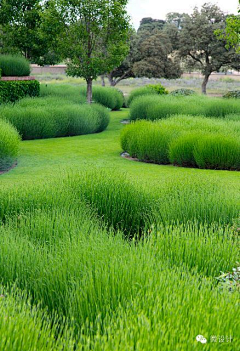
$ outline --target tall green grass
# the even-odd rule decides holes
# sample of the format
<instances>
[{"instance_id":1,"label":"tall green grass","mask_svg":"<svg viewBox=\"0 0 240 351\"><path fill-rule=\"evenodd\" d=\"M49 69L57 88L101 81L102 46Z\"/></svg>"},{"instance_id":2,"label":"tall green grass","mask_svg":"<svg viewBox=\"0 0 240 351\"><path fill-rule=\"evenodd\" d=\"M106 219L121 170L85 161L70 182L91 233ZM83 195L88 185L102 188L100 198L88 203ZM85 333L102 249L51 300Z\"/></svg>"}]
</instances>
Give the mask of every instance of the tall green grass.
<instances>
[{"instance_id":1,"label":"tall green grass","mask_svg":"<svg viewBox=\"0 0 240 351\"><path fill-rule=\"evenodd\" d=\"M54 97L59 99L65 99L72 102L77 103L86 103L86 95L87 91L85 86L76 86L68 84L62 84L56 85L50 84L46 85L42 84L41 86L40 95L42 97ZM108 87L101 87L93 86L93 102L98 103L112 110L118 110L122 107L124 102L124 98L122 92L117 89Z\"/></svg>"},{"instance_id":2,"label":"tall green grass","mask_svg":"<svg viewBox=\"0 0 240 351\"><path fill-rule=\"evenodd\" d=\"M69 332L65 326L61 326L57 317L52 316L52 320L50 320L46 312L41 310L41 305L31 307L31 300L27 298L27 294L15 289L5 288L1 286L0 289L0 350L3 351L7 350L16 351L22 350L23 351L46 350L73 350L74 342L70 329Z\"/></svg>"},{"instance_id":3,"label":"tall green grass","mask_svg":"<svg viewBox=\"0 0 240 351\"><path fill-rule=\"evenodd\" d=\"M40 185L24 185L12 189L2 188L0 192L0 279L3 285L15 285L18 289L25 290L31 298L31 304L38 305L38 309L47 309L48 315L43 320L51 321L51 325L47 324L38 341L49 339L49 351L58 348L51 344L51 335L60 335L55 344L71 348L73 329L75 350L110 350L114 348L124 350L134 350L138 344L140 349L157 351L161 348L172 350L179 344L182 349L191 350L196 346L196 336L201 333L208 338L214 334L237 335L236 314L237 294L221 290L215 277L222 271L230 270L237 260L239 239L231 228L232 219L238 215L238 195L230 187L224 190L219 181L209 180L203 183L202 178L182 176L178 181L167 181L149 189L148 184L139 186L134 179L126 178L120 171L104 172L97 169L92 172L70 173ZM27 322L27 312L25 320L16 322L14 332L18 335ZM142 236L137 242L133 236L142 227ZM126 235L134 240L125 240ZM27 336L29 330L26 325L25 331ZM63 330L58 333L60 324Z\"/></svg>"},{"instance_id":4,"label":"tall green grass","mask_svg":"<svg viewBox=\"0 0 240 351\"><path fill-rule=\"evenodd\" d=\"M240 102L235 99L225 100L227 99L214 98L195 96L184 97L178 96L144 96L135 99L131 105L130 112L130 119L133 120L141 119L156 120L166 118L175 114L199 116L200 115L208 117L223 118L230 114L239 114L240 110Z\"/></svg>"},{"instance_id":5,"label":"tall green grass","mask_svg":"<svg viewBox=\"0 0 240 351\"><path fill-rule=\"evenodd\" d=\"M147 86L143 87L142 87L132 90L127 100L127 105L130 106L133 101L137 98L142 97L154 96L158 95L157 91L149 87L145 87Z\"/></svg>"},{"instance_id":6,"label":"tall green grass","mask_svg":"<svg viewBox=\"0 0 240 351\"><path fill-rule=\"evenodd\" d=\"M19 135L16 130L11 124L0 119L0 171L3 171L9 168L16 161L19 149L20 139Z\"/></svg>"},{"instance_id":7,"label":"tall green grass","mask_svg":"<svg viewBox=\"0 0 240 351\"><path fill-rule=\"evenodd\" d=\"M4 55L0 55L0 67L2 76L29 76L30 72L30 65L29 61L25 59L26 58L20 56Z\"/></svg>"},{"instance_id":8,"label":"tall green grass","mask_svg":"<svg viewBox=\"0 0 240 351\"><path fill-rule=\"evenodd\" d=\"M40 98L30 99L24 99L19 103L13 106L7 105L1 107L1 118L12 123L24 140L28 140L46 138L62 137L80 135L100 132L107 128L110 119L109 112L102 106L95 104L90 105L85 104L80 105L63 100L56 99L51 97L45 100Z\"/></svg>"},{"instance_id":9,"label":"tall green grass","mask_svg":"<svg viewBox=\"0 0 240 351\"><path fill-rule=\"evenodd\" d=\"M240 148L239 121L217 119L202 117L194 117L178 115L164 120L152 122L142 121L126 126L122 132L121 139L121 143L123 150L128 152L133 157L135 157L142 161L164 164L172 163L176 165L215 169L240 169Z\"/></svg>"}]
</instances>

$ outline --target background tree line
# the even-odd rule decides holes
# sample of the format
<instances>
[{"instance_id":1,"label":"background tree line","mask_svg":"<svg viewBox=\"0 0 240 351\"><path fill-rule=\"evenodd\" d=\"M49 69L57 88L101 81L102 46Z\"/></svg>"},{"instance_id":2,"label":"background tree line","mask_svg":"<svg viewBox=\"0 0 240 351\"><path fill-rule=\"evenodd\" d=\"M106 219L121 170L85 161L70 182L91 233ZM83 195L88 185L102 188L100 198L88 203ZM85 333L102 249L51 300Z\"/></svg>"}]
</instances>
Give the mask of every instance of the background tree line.
<instances>
[{"instance_id":1,"label":"background tree line","mask_svg":"<svg viewBox=\"0 0 240 351\"><path fill-rule=\"evenodd\" d=\"M123 79L131 77L177 78L181 76L183 70L198 69L203 75L202 92L206 93L207 82L211 73L227 67L239 70L240 64L239 53L235 51L238 45L239 35L234 34L234 46L229 43L229 29L232 19L239 21L238 17L227 16L217 6L208 3L203 5L201 9L195 8L191 15L183 13L170 13L166 16L166 20L147 18L143 18L137 31L130 26L126 10L127 0L67 0L0 0L0 53L20 53L33 62L41 65L54 64L66 59L68 67L67 71L70 75L84 77L88 84L90 101L92 81L98 76L107 77L113 87ZM228 39L225 34L228 33Z\"/></svg>"}]
</instances>

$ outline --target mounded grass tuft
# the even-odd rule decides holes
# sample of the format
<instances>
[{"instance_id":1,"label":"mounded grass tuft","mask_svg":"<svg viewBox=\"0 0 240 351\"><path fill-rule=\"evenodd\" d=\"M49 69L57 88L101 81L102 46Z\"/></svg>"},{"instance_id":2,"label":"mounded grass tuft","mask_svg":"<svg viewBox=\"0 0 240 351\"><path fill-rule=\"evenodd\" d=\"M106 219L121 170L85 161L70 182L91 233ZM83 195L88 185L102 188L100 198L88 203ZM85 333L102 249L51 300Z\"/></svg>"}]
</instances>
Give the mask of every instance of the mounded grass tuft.
<instances>
[{"instance_id":1,"label":"mounded grass tuft","mask_svg":"<svg viewBox=\"0 0 240 351\"><path fill-rule=\"evenodd\" d=\"M2 171L6 170L13 165L14 162L16 161L19 149L20 139L19 135L16 129L9 123L0 119L0 171Z\"/></svg>"},{"instance_id":2,"label":"mounded grass tuft","mask_svg":"<svg viewBox=\"0 0 240 351\"><path fill-rule=\"evenodd\" d=\"M240 169L239 162L240 143L239 126L239 122L226 119L222 120L203 117L198 117L182 116L178 115L164 120L152 122L140 121L125 127L121 135L121 143L123 150L128 152L133 157L135 157L142 161L164 164L172 163L176 165L185 166L197 166L201 168L224 169Z\"/></svg>"},{"instance_id":3,"label":"mounded grass tuft","mask_svg":"<svg viewBox=\"0 0 240 351\"><path fill-rule=\"evenodd\" d=\"M165 96L143 96L134 100L130 108L130 120L144 119L153 120L163 119L173 115L182 114L196 116L202 115L202 116L218 118L223 118L230 114L240 114L240 102L236 99L227 99L192 96L174 96L169 95Z\"/></svg>"},{"instance_id":4,"label":"mounded grass tuft","mask_svg":"<svg viewBox=\"0 0 240 351\"><path fill-rule=\"evenodd\" d=\"M7 105L1 107L1 118L11 122L15 127L24 140L28 140L46 138L62 137L96 133L103 131L108 125L110 117L109 116L109 112L102 106L94 104L90 105L84 104L80 105L69 102L70 101L56 99L51 97L46 99L37 98L33 99L24 99L19 103L13 106Z\"/></svg>"},{"instance_id":5,"label":"mounded grass tuft","mask_svg":"<svg viewBox=\"0 0 240 351\"><path fill-rule=\"evenodd\" d=\"M2 76L29 76L30 72L30 63L25 58L20 56L4 55L0 55L0 67Z\"/></svg>"}]
</instances>

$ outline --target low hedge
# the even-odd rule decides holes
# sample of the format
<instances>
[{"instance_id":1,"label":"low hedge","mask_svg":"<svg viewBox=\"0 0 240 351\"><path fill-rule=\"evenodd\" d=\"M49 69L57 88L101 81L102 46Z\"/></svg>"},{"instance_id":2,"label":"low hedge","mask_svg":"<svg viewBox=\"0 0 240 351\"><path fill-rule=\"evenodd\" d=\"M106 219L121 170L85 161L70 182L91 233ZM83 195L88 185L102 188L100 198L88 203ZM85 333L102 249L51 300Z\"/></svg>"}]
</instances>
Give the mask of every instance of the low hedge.
<instances>
[{"instance_id":1,"label":"low hedge","mask_svg":"<svg viewBox=\"0 0 240 351\"><path fill-rule=\"evenodd\" d=\"M183 96L185 97L177 96L165 96L151 95L149 96L141 96L137 98L131 103L130 110L130 119L132 120L143 119L154 120L166 118L172 115L180 114L197 116L202 115L208 117L223 118L231 114L240 114L240 102L236 99L229 99L213 98L198 96Z\"/></svg>"},{"instance_id":2,"label":"low hedge","mask_svg":"<svg viewBox=\"0 0 240 351\"><path fill-rule=\"evenodd\" d=\"M15 102L20 99L25 97L28 96L32 97L39 96L40 92L40 85L38 81L37 80L15 81L1 81L0 79L0 103Z\"/></svg>"},{"instance_id":3,"label":"low hedge","mask_svg":"<svg viewBox=\"0 0 240 351\"><path fill-rule=\"evenodd\" d=\"M127 100L127 105L130 106L133 101L134 100L139 97L141 96L156 95L164 95L168 94L168 91L160 84L152 84L132 90Z\"/></svg>"},{"instance_id":4,"label":"low hedge","mask_svg":"<svg viewBox=\"0 0 240 351\"><path fill-rule=\"evenodd\" d=\"M130 156L135 157L142 161L160 164L171 164L182 166L216 169L236 170L240 170L240 142L239 123L231 120L225 120L211 119L203 117L177 116L167 119L153 122L145 121L139 121L126 126L123 130L121 136L121 141L122 149L130 154Z\"/></svg>"},{"instance_id":5,"label":"low hedge","mask_svg":"<svg viewBox=\"0 0 240 351\"><path fill-rule=\"evenodd\" d=\"M20 138L18 133L14 127L9 123L5 121L0 119L0 171L4 171L11 167L16 160L19 148Z\"/></svg>"},{"instance_id":6,"label":"low hedge","mask_svg":"<svg viewBox=\"0 0 240 351\"><path fill-rule=\"evenodd\" d=\"M0 55L0 67L3 78L5 76L29 76L30 72L30 65L29 61L25 59L26 58L20 56L6 55Z\"/></svg>"},{"instance_id":7,"label":"low hedge","mask_svg":"<svg viewBox=\"0 0 240 351\"><path fill-rule=\"evenodd\" d=\"M65 100L58 100L54 102L53 98L47 100L46 104L39 102L40 98L32 99L32 104L28 106L28 104L24 105L24 100L14 106L3 106L0 111L1 117L14 125L24 140L72 136L95 133L101 132L107 127L110 118L109 113L103 106L95 104L89 105L85 104L81 105L70 103Z\"/></svg>"}]
</instances>

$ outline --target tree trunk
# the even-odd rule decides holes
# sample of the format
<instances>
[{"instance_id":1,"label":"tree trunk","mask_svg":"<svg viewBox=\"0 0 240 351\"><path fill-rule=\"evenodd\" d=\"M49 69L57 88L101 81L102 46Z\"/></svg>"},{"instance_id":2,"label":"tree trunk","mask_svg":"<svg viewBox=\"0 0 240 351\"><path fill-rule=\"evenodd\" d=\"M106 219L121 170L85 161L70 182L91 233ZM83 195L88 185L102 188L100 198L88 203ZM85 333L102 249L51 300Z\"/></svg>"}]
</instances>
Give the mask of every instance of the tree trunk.
<instances>
[{"instance_id":1,"label":"tree trunk","mask_svg":"<svg viewBox=\"0 0 240 351\"><path fill-rule=\"evenodd\" d=\"M108 78L110 86L114 87L116 84L116 83L113 79L110 73L108 76Z\"/></svg>"},{"instance_id":2,"label":"tree trunk","mask_svg":"<svg viewBox=\"0 0 240 351\"><path fill-rule=\"evenodd\" d=\"M101 75L102 86L105 87L105 76L103 75Z\"/></svg>"},{"instance_id":3,"label":"tree trunk","mask_svg":"<svg viewBox=\"0 0 240 351\"><path fill-rule=\"evenodd\" d=\"M92 79L90 78L86 80L87 82L87 101L90 105L92 102Z\"/></svg>"},{"instance_id":4,"label":"tree trunk","mask_svg":"<svg viewBox=\"0 0 240 351\"><path fill-rule=\"evenodd\" d=\"M204 79L202 83L202 94L206 94L206 88L210 75L211 74L205 74Z\"/></svg>"}]
</instances>

